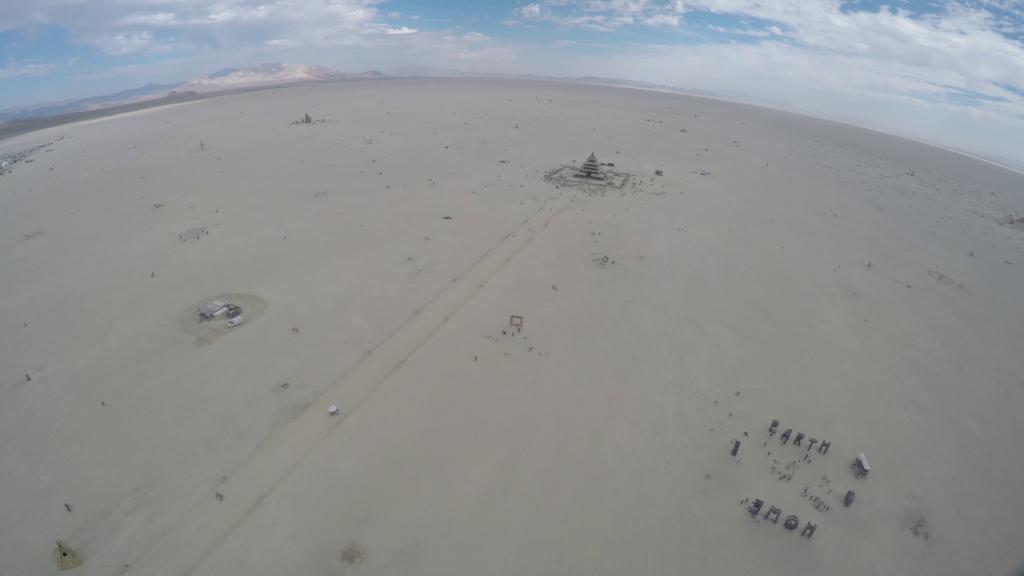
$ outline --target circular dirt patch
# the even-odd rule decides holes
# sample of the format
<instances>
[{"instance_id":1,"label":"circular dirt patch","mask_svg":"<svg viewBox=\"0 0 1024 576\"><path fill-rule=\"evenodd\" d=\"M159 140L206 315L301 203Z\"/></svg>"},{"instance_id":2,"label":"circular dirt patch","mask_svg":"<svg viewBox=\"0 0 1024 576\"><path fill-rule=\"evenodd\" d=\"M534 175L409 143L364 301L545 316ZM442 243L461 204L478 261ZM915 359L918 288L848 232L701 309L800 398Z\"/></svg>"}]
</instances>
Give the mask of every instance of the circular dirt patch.
<instances>
[{"instance_id":1,"label":"circular dirt patch","mask_svg":"<svg viewBox=\"0 0 1024 576\"><path fill-rule=\"evenodd\" d=\"M187 307L180 315L180 324L185 331L195 337L194 345L208 345L231 332L240 330L255 321L268 308L268 303L264 298L255 295L240 293L225 293L205 298ZM224 315L220 315L208 320L201 318L199 314L200 307L216 302L238 306L241 310L242 322L234 327L228 326L228 318Z\"/></svg>"}]
</instances>

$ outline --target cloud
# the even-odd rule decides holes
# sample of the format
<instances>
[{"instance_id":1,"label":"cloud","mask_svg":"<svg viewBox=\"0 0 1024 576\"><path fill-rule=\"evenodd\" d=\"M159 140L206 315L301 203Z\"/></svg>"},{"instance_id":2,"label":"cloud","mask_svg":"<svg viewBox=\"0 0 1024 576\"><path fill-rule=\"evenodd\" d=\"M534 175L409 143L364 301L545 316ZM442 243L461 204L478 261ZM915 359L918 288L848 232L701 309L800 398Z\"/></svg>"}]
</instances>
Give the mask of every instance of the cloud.
<instances>
[{"instance_id":1,"label":"cloud","mask_svg":"<svg viewBox=\"0 0 1024 576\"><path fill-rule=\"evenodd\" d=\"M295 41L285 38L275 38L266 41L265 45L271 48L292 48L296 46Z\"/></svg>"},{"instance_id":2,"label":"cloud","mask_svg":"<svg viewBox=\"0 0 1024 576\"><path fill-rule=\"evenodd\" d=\"M0 80L22 77L43 76L60 67L56 64L41 62L17 62L9 61L6 65L0 68Z\"/></svg>"},{"instance_id":3,"label":"cloud","mask_svg":"<svg viewBox=\"0 0 1024 576\"><path fill-rule=\"evenodd\" d=\"M163 46L186 46L198 49L257 49L276 39L288 38L297 46L324 47L358 43L363 34L381 30L377 6L381 0L320 0L305 2L289 0L33 0L7 2L0 17L0 29L28 30L40 26L56 26L70 31L74 42L98 47L112 55L122 55Z\"/></svg>"},{"instance_id":4,"label":"cloud","mask_svg":"<svg viewBox=\"0 0 1024 576\"><path fill-rule=\"evenodd\" d=\"M751 54L727 41L728 37L745 37L756 42L763 53L776 55L772 63L783 77L796 65L821 63L822 69L798 68L807 74L801 80L812 85L827 83L839 72L849 90L884 92L892 90L903 96L932 95L935 84L984 96L1001 96L1008 90L1017 100L1024 91L1024 42L1000 32L1000 28L1024 27L1024 4L1000 0L983 0L969 4L950 1L934 12L918 13L886 7L858 10L856 4L845 4L837 0L693 0L665 2L650 0L542 0L519 8L521 18L550 22L561 26L610 31L629 25L672 26L714 34L705 36L700 42L727 46L722 52L741 69L747 69L738 54L764 61L763 55ZM715 25L700 25L700 15L718 15ZM985 5L999 8L1000 14L984 9ZM692 46L679 50L685 54Z\"/></svg>"},{"instance_id":5,"label":"cloud","mask_svg":"<svg viewBox=\"0 0 1024 576\"><path fill-rule=\"evenodd\" d=\"M507 44L496 44L490 37L478 32L464 32L458 29L425 30L413 35L403 36L399 47L402 53L394 56L402 64L417 64L427 66L444 66L453 67L466 71L493 72L497 70L512 71L521 61L521 50L519 46Z\"/></svg>"},{"instance_id":6,"label":"cloud","mask_svg":"<svg viewBox=\"0 0 1024 576\"><path fill-rule=\"evenodd\" d=\"M602 31L612 31L629 25L640 24L647 26L678 26L688 7L680 0L665 2L657 2L649 0L544 0L520 7L515 13L523 19L537 21L546 21L569 27L579 27Z\"/></svg>"},{"instance_id":7,"label":"cloud","mask_svg":"<svg viewBox=\"0 0 1024 576\"><path fill-rule=\"evenodd\" d=\"M541 8L539 4L535 3L531 3L522 7L518 11L519 15L525 18L536 19L541 17Z\"/></svg>"},{"instance_id":8,"label":"cloud","mask_svg":"<svg viewBox=\"0 0 1024 576\"><path fill-rule=\"evenodd\" d=\"M135 31L103 36L92 39L91 43L111 55L123 55L155 48L153 35L149 32L145 31Z\"/></svg>"},{"instance_id":9,"label":"cloud","mask_svg":"<svg viewBox=\"0 0 1024 576\"><path fill-rule=\"evenodd\" d=\"M154 13L133 13L119 20L117 24L127 26L172 26L181 24L174 13L168 12L156 12Z\"/></svg>"},{"instance_id":10,"label":"cloud","mask_svg":"<svg viewBox=\"0 0 1024 576\"><path fill-rule=\"evenodd\" d=\"M641 20L642 23L649 26L678 26L682 16L678 14L654 14L652 15L643 17Z\"/></svg>"},{"instance_id":11,"label":"cloud","mask_svg":"<svg viewBox=\"0 0 1024 576\"><path fill-rule=\"evenodd\" d=\"M981 91L964 88L963 78L957 72L863 58L856 55L810 50L783 42L770 41L747 44L721 44L645 46L637 50L590 58L578 57L571 66L577 75L602 75L630 77L675 86L704 90L752 102L892 131L929 141L995 155L1023 157L1013 148L1024 132L1024 98L998 86L985 85Z\"/></svg>"},{"instance_id":12,"label":"cloud","mask_svg":"<svg viewBox=\"0 0 1024 576\"><path fill-rule=\"evenodd\" d=\"M741 27L729 27L717 25L709 25L707 29L727 36L742 36L756 38L768 38L774 33L781 34L781 30L774 26L767 29L761 29ZM775 33L772 29L779 30Z\"/></svg>"},{"instance_id":13,"label":"cloud","mask_svg":"<svg viewBox=\"0 0 1024 576\"><path fill-rule=\"evenodd\" d=\"M389 35L400 35L413 34L419 31L417 29L403 26L399 28L384 28L383 30L384 34Z\"/></svg>"},{"instance_id":14,"label":"cloud","mask_svg":"<svg viewBox=\"0 0 1024 576\"><path fill-rule=\"evenodd\" d=\"M517 21L535 26L549 24L565 30L579 28L607 33L601 55L589 59L573 51L557 61L560 73L618 76L722 93L742 99L885 128L939 142L1001 154L1024 134L1024 2L1017 0L956 0L939 3L910 3L894 0L888 5L837 0L535 0L510 12ZM639 29L654 27L678 29L674 43L636 43L634 34L625 42L616 32L631 27Z\"/></svg>"}]
</instances>

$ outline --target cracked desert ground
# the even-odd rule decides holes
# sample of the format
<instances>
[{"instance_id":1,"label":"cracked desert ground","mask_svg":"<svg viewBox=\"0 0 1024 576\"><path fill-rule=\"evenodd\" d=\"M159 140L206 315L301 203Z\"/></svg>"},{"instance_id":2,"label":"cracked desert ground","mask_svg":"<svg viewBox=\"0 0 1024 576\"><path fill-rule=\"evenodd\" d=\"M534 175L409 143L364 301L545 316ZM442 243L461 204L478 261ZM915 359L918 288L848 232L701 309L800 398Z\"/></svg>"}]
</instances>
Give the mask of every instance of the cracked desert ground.
<instances>
[{"instance_id":1,"label":"cracked desert ground","mask_svg":"<svg viewBox=\"0 0 1024 576\"><path fill-rule=\"evenodd\" d=\"M1024 567L1024 300L1024 231L1000 223L1024 212L1024 176L961 154L850 126L718 100L639 90L530 81L389 79L308 85L240 93L52 128L0 141L0 153L49 143L0 179L0 575L56 574L53 551L58 538L79 554L81 575L650 575L705 574L867 575L1010 574ZM224 293L264 307L240 326L202 339L184 329L199 303ZM622 189L555 185L544 174L591 154L631 177ZM799 447L768 434L771 420L806 437ZM849 463L860 452L870 461L870 475L855 479ZM810 438L831 443L827 453L807 449ZM770 506L782 510L777 524L763 518ZM765 503L758 518L747 511L756 498ZM798 516L799 530L783 528L789 515ZM512 314L524 317L521 332L509 325ZM308 112L313 124L292 124Z\"/></svg>"}]
</instances>

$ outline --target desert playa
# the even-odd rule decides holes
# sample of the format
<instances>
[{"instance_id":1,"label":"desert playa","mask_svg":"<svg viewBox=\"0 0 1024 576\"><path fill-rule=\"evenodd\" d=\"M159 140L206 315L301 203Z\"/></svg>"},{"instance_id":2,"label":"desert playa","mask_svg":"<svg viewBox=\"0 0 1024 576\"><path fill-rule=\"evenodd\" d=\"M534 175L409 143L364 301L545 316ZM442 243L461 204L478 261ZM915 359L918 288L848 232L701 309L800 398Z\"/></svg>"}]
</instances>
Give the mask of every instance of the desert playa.
<instances>
[{"instance_id":1,"label":"desert playa","mask_svg":"<svg viewBox=\"0 0 1024 576\"><path fill-rule=\"evenodd\" d=\"M60 126L0 140L0 380L0 575L56 574L57 540L82 563L62 573L88 575L365 575L1010 574L1024 568L1024 451L1024 175L949 151L858 128L746 105L666 93L546 82L461 79L379 79L259 90ZM226 314L203 322L195 315L212 302L236 304L244 321L228 329ZM575 177L592 152L607 177ZM871 464L865 477L850 466L859 453Z\"/></svg>"}]
</instances>

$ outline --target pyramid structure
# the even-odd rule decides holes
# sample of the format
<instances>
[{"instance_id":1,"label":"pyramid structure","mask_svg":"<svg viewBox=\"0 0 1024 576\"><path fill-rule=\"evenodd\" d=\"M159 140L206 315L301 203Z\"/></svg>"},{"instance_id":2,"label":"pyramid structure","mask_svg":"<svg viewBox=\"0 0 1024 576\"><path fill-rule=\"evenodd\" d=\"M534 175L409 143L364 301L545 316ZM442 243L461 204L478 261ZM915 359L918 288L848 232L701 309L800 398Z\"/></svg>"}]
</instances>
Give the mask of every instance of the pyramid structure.
<instances>
[{"instance_id":1,"label":"pyramid structure","mask_svg":"<svg viewBox=\"0 0 1024 576\"><path fill-rule=\"evenodd\" d=\"M592 152L579 170L579 175L588 178L601 178L602 176L599 162L595 154Z\"/></svg>"}]
</instances>

